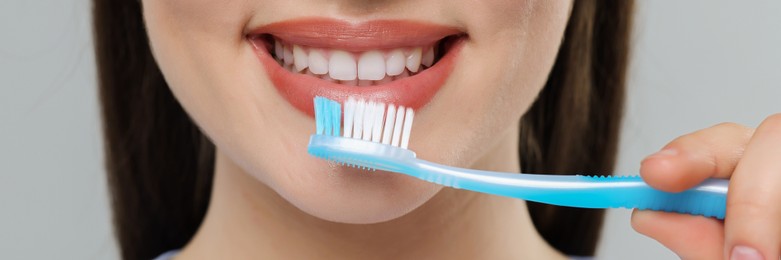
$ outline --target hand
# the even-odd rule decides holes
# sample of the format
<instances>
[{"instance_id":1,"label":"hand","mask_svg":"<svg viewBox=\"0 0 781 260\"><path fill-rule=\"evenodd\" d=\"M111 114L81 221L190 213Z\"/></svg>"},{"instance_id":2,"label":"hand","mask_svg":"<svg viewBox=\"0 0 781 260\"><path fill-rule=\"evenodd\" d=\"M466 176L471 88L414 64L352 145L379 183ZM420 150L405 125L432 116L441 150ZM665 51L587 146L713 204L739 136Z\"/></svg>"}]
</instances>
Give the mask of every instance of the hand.
<instances>
[{"instance_id":1,"label":"hand","mask_svg":"<svg viewBox=\"0 0 781 260\"><path fill-rule=\"evenodd\" d=\"M781 114L776 114L765 119L756 130L736 124L724 123L677 138L668 144L659 152L644 159L641 165L640 175L649 185L657 189L672 192L682 191L696 185L707 178L730 178L725 220L671 213L634 210L632 217L632 225L635 230L658 241L684 259L754 259L777 260L781 254Z\"/></svg>"}]
</instances>

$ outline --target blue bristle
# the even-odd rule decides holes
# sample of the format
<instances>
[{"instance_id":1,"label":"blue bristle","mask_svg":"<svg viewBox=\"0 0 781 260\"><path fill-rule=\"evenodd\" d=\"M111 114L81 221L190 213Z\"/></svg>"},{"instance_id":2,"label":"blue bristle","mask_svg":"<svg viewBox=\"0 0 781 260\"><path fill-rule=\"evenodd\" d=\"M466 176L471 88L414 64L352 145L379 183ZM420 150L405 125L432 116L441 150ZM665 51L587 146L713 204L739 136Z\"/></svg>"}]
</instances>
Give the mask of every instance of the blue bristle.
<instances>
[{"instance_id":1,"label":"blue bristle","mask_svg":"<svg viewBox=\"0 0 781 260\"><path fill-rule=\"evenodd\" d=\"M324 134L325 125L323 121L324 121L323 112L323 98L321 97L315 97L314 100L314 107L316 126L316 134L320 134L320 135Z\"/></svg>"},{"instance_id":2,"label":"blue bristle","mask_svg":"<svg viewBox=\"0 0 781 260\"><path fill-rule=\"evenodd\" d=\"M334 136L340 136L341 122L341 106L338 102L331 100L332 104L331 120L332 120L333 131L332 131Z\"/></svg>"},{"instance_id":3,"label":"blue bristle","mask_svg":"<svg viewBox=\"0 0 781 260\"><path fill-rule=\"evenodd\" d=\"M319 96L314 98L314 104L316 128L316 134L334 136L340 136L341 124L341 104L336 101Z\"/></svg>"},{"instance_id":4,"label":"blue bristle","mask_svg":"<svg viewBox=\"0 0 781 260\"><path fill-rule=\"evenodd\" d=\"M322 99L324 104L323 109L322 107L324 113L322 114L323 119L325 122L325 131L324 135L330 136L333 134L332 130L332 122L331 118L332 110L331 108L333 105L331 101L324 98L320 98Z\"/></svg>"}]
</instances>

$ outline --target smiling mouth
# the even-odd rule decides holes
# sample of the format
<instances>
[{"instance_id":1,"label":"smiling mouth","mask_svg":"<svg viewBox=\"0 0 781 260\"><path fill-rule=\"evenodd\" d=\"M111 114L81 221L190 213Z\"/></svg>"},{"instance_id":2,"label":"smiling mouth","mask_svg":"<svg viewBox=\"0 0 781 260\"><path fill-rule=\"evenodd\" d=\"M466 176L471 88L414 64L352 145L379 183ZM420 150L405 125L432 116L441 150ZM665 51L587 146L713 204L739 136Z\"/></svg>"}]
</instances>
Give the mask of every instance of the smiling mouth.
<instances>
[{"instance_id":1,"label":"smiling mouth","mask_svg":"<svg viewBox=\"0 0 781 260\"><path fill-rule=\"evenodd\" d=\"M265 48L278 64L280 66L290 72L313 77L326 81L349 86L375 86L417 75L436 64L452 46L458 36L449 36L427 46L399 47L391 49L380 49L357 52L342 49L322 48L288 43L269 34L259 36Z\"/></svg>"},{"instance_id":2,"label":"smiling mouth","mask_svg":"<svg viewBox=\"0 0 781 260\"><path fill-rule=\"evenodd\" d=\"M308 115L312 115L312 99L317 95L340 101L353 97L410 107L417 109L428 103L450 75L458 52L466 37L464 32L454 28L420 22L385 20L357 24L326 18L314 18L275 23L256 29L246 35L278 92L295 107Z\"/></svg>"}]
</instances>

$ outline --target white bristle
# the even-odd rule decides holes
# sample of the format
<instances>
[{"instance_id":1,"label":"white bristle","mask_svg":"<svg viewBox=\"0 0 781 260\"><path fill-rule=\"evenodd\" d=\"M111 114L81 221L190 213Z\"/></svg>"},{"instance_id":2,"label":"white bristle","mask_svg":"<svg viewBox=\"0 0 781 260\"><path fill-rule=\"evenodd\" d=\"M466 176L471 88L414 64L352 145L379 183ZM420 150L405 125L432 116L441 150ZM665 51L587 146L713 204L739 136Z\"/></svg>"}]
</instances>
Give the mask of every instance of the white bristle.
<instances>
[{"instance_id":1,"label":"white bristle","mask_svg":"<svg viewBox=\"0 0 781 260\"><path fill-rule=\"evenodd\" d=\"M369 101L348 97L343 106L344 137L363 140L390 145L406 149L408 148L414 115L413 109L379 102Z\"/></svg>"},{"instance_id":2,"label":"white bristle","mask_svg":"<svg viewBox=\"0 0 781 260\"><path fill-rule=\"evenodd\" d=\"M374 112L375 107L375 102L371 101L366 104L365 109L363 116L363 132L362 139L367 141L371 140L372 130L373 125L375 113Z\"/></svg>"},{"instance_id":3,"label":"white bristle","mask_svg":"<svg viewBox=\"0 0 781 260\"><path fill-rule=\"evenodd\" d=\"M322 114L321 102L319 97L315 97L314 99L314 103L315 109L314 108L315 118L324 118ZM319 134L324 134L324 126L322 122L321 121L323 120L316 120L316 133Z\"/></svg>"},{"instance_id":4,"label":"white bristle","mask_svg":"<svg viewBox=\"0 0 781 260\"><path fill-rule=\"evenodd\" d=\"M353 119L354 114L355 110L355 105L356 101L353 97L349 97L343 107L344 107L344 137L348 138L352 137Z\"/></svg>"},{"instance_id":5,"label":"white bristle","mask_svg":"<svg viewBox=\"0 0 781 260\"><path fill-rule=\"evenodd\" d=\"M404 119L404 115L405 109L403 106L399 106L396 112L396 116L395 121L392 140L391 141L391 145L394 146L398 147L400 144L400 139L402 131L402 126Z\"/></svg>"},{"instance_id":6,"label":"white bristle","mask_svg":"<svg viewBox=\"0 0 781 260\"><path fill-rule=\"evenodd\" d=\"M355 111L353 124L354 126L353 135L352 137L356 139L361 139L363 130L363 119L366 102L363 100L359 100L356 102Z\"/></svg>"},{"instance_id":7,"label":"white bristle","mask_svg":"<svg viewBox=\"0 0 781 260\"><path fill-rule=\"evenodd\" d=\"M406 149L408 148L412 124L414 117L414 113L412 109L411 108L407 108L404 122L403 127L402 138L400 147Z\"/></svg>"},{"instance_id":8,"label":"white bristle","mask_svg":"<svg viewBox=\"0 0 781 260\"><path fill-rule=\"evenodd\" d=\"M390 144L391 142L392 135L392 131L394 127L395 118L396 110L395 106L393 104L389 104L387 109L384 127L384 129L381 142L384 144Z\"/></svg>"},{"instance_id":9,"label":"white bristle","mask_svg":"<svg viewBox=\"0 0 781 260\"><path fill-rule=\"evenodd\" d=\"M375 102L373 129L372 127L372 135L371 142L381 142L383 127L384 116L385 108L385 103Z\"/></svg>"}]
</instances>

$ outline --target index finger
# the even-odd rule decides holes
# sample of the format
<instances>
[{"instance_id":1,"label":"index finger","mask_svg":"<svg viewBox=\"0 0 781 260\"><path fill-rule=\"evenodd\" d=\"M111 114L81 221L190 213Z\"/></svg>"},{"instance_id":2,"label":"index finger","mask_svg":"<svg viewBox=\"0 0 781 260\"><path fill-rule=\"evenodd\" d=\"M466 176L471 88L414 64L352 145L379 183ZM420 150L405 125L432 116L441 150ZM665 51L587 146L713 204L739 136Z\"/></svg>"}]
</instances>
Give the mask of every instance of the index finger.
<instances>
[{"instance_id":1,"label":"index finger","mask_svg":"<svg viewBox=\"0 0 781 260\"><path fill-rule=\"evenodd\" d=\"M667 144L661 151L646 158L641 164L640 174L646 183L657 189L670 192L679 192L695 186L708 178L729 178L743 154L743 152L753 133L753 129L734 123L723 123L679 137Z\"/></svg>"}]
</instances>

